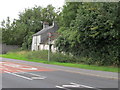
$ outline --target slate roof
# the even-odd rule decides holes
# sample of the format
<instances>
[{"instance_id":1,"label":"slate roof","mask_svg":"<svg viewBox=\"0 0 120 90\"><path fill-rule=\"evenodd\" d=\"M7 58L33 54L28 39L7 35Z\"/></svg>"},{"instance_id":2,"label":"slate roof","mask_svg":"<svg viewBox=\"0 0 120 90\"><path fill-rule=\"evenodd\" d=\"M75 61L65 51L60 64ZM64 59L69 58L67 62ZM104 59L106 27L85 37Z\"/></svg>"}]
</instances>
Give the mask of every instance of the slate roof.
<instances>
[{"instance_id":1,"label":"slate roof","mask_svg":"<svg viewBox=\"0 0 120 90\"><path fill-rule=\"evenodd\" d=\"M56 36L55 33L58 29L58 27L56 23L52 23L54 24L51 26L47 26L49 27L44 28L38 32L32 35L35 36L41 35L41 43L40 41L41 44L49 42L48 41L48 33L52 33L52 36L55 37ZM52 42L52 39L51 40ZM53 38L53 40L54 40L54 39Z\"/></svg>"},{"instance_id":2,"label":"slate roof","mask_svg":"<svg viewBox=\"0 0 120 90\"><path fill-rule=\"evenodd\" d=\"M44 34L48 34L49 32L53 33L51 32L56 32L58 29L58 27L56 23L53 24L53 25L46 28L44 28L38 32L32 35L35 36L36 36Z\"/></svg>"}]
</instances>

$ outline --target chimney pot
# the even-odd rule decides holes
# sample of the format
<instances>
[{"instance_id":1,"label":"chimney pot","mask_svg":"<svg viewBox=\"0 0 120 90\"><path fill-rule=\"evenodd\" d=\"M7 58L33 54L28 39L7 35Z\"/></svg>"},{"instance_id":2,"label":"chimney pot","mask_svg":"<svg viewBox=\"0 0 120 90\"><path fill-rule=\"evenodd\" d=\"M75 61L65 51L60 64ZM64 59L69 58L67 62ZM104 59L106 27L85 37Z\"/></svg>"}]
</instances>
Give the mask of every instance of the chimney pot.
<instances>
[{"instance_id":1,"label":"chimney pot","mask_svg":"<svg viewBox=\"0 0 120 90\"><path fill-rule=\"evenodd\" d=\"M47 22L43 22L43 28L45 28L49 27L49 23Z\"/></svg>"}]
</instances>

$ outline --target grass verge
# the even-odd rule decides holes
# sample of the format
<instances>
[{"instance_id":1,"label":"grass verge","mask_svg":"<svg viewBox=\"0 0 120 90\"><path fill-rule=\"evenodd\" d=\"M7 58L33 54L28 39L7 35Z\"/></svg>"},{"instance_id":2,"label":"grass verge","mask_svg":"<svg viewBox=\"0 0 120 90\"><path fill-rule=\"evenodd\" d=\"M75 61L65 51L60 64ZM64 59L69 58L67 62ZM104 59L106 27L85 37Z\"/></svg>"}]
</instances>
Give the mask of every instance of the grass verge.
<instances>
[{"instance_id":1,"label":"grass verge","mask_svg":"<svg viewBox=\"0 0 120 90\"><path fill-rule=\"evenodd\" d=\"M114 72L118 72L118 68L117 67L103 66L89 65L84 64L72 63L67 63L52 61L48 62L47 60L38 58L31 58L31 59L27 57L27 54L30 52L28 51L23 51L19 52L14 52L1 55L0 56L1 57L15 59L27 61L37 62L40 63L51 64L63 66L73 67L85 69L95 70L104 71Z\"/></svg>"}]
</instances>

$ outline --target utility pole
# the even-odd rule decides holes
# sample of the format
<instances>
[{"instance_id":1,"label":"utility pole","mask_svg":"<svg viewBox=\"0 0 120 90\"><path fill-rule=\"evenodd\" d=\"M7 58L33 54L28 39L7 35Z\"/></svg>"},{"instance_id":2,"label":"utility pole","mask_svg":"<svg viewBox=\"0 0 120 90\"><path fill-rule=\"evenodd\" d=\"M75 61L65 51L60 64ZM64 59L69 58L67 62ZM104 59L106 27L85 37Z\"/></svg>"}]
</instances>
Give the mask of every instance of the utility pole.
<instances>
[{"instance_id":1,"label":"utility pole","mask_svg":"<svg viewBox=\"0 0 120 90\"><path fill-rule=\"evenodd\" d=\"M48 33L48 63L50 60L50 43L51 33Z\"/></svg>"}]
</instances>

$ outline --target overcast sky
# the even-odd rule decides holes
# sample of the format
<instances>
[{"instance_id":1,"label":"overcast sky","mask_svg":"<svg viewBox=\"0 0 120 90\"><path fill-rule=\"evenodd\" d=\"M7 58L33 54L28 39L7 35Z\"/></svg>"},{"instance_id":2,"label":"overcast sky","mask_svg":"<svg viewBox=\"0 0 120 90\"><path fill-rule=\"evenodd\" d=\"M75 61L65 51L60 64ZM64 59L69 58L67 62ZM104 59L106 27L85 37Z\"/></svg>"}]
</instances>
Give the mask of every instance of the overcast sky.
<instances>
[{"instance_id":1,"label":"overcast sky","mask_svg":"<svg viewBox=\"0 0 120 90\"><path fill-rule=\"evenodd\" d=\"M26 8L31 8L35 6L35 5L45 7L50 4L51 4L55 7L58 8L63 6L64 2L64 0L1 0L0 3L0 23L4 18L5 20L8 16L13 20L15 17L17 20L19 12L21 12Z\"/></svg>"}]
</instances>

